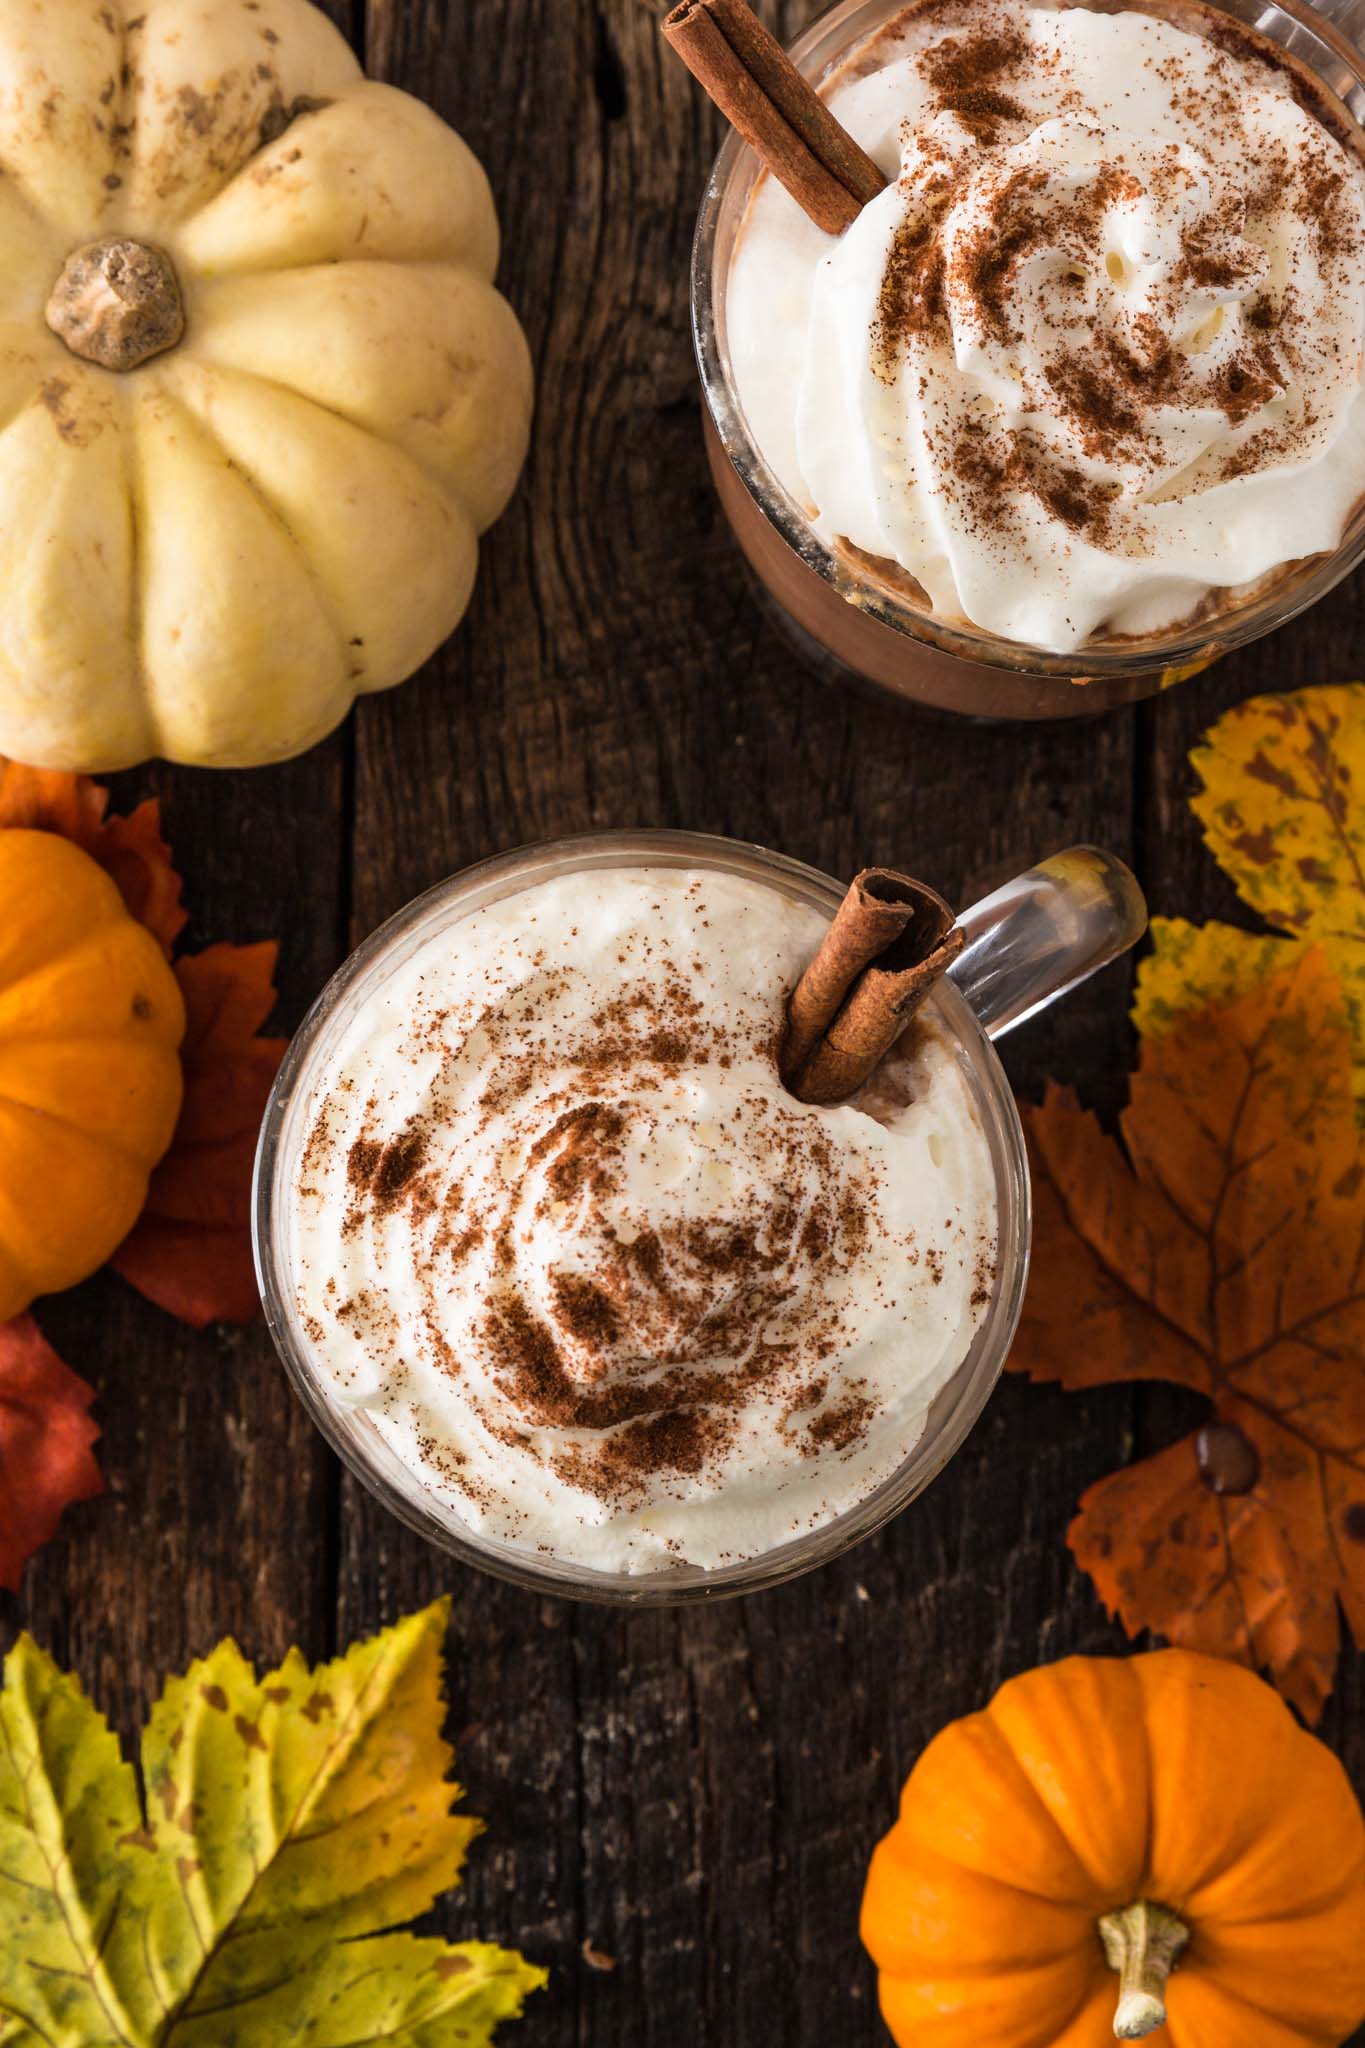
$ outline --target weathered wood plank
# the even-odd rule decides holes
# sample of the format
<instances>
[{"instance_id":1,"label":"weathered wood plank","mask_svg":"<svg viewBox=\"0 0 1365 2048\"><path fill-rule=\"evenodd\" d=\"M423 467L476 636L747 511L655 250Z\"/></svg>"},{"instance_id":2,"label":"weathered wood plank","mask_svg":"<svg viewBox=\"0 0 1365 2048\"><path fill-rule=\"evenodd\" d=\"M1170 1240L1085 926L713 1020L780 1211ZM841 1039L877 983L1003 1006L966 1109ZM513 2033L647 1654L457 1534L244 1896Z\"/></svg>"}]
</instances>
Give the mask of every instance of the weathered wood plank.
<instances>
[{"instance_id":1,"label":"weathered wood plank","mask_svg":"<svg viewBox=\"0 0 1365 2048\"><path fill-rule=\"evenodd\" d=\"M703 465L687 315L687 249L716 125L657 42L657 7L507 0L489 37L463 8L370 0L373 67L430 98L482 151L504 212L504 287L527 321L537 361L541 402L527 485L489 542L470 622L416 684L363 710L357 727L355 936L447 871L526 839L629 823L681 825L761 840L840 873L870 859L908 862L964 901L1044 852L1081 838L1131 847L1134 717L1059 731L957 726L823 685L800 670L760 616L714 508ZM439 1563L348 1484L343 1501L341 1628L365 1628L447 1584L455 1591L456 1718L478 1723L461 1748L472 1804L494 1824L446 1925L516 1939L557 1966L556 1993L533 2021L537 2042L612 2048L880 2039L855 1927L863 1860L893 1810L897 1778L929 1732L1035 1656L1116 1640L1067 1562L1062 1536L1080 1486L1125 1455L1126 1412L1008 1386L951 1473L883 1539L807 1581L755 1602L635 1618L535 1601ZM1010 1047L1010 1066L1026 1086L1061 1070L1101 1097L1127 1062L1126 975L1118 970ZM596 1974L580 1959L583 1940L619 1959L615 1973Z\"/></svg>"}]
</instances>

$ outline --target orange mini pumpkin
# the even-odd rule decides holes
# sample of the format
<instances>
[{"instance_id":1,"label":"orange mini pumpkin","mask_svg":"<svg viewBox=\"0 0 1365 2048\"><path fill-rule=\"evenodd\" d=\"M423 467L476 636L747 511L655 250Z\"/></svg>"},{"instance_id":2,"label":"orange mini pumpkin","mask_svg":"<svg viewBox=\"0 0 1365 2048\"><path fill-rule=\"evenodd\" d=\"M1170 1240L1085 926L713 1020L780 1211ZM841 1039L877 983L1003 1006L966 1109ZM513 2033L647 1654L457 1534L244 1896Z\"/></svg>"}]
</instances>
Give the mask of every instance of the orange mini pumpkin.
<instances>
[{"instance_id":1,"label":"orange mini pumpkin","mask_svg":"<svg viewBox=\"0 0 1365 2048\"><path fill-rule=\"evenodd\" d=\"M179 1050L186 1018L180 989L154 937L132 918L111 878L80 848L53 833L14 829L0 831L0 1323L21 1312L35 1296L74 1285L103 1263L131 1230L145 1201L149 1174L171 1142L183 1094Z\"/></svg>"},{"instance_id":2,"label":"orange mini pumpkin","mask_svg":"<svg viewBox=\"0 0 1365 2048\"><path fill-rule=\"evenodd\" d=\"M1098 2048L1165 2028L1170 2048L1335 2048L1365 2016L1365 1821L1341 1765L1261 1679L1231 1664L1175 1650L1122 1660L1071 1659L1007 1682L986 1710L949 1726L925 1750L904 1788L899 1820L874 1853L863 1906L862 1937L879 1969L882 2011L897 2042L920 2048Z\"/></svg>"}]
</instances>

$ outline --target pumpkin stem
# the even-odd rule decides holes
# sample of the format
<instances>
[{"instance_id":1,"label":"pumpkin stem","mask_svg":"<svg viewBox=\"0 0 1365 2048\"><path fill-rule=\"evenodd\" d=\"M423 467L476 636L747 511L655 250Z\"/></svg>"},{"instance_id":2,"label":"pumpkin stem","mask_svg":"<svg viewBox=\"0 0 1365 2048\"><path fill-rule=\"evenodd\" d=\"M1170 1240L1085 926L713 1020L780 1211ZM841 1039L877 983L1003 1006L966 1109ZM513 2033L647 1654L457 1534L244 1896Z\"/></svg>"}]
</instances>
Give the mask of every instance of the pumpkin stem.
<instances>
[{"instance_id":1,"label":"pumpkin stem","mask_svg":"<svg viewBox=\"0 0 1365 2048\"><path fill-rule=\"evenodd\" d=\"M1189 1930L1171 1909L1143 1900L1104 1916L1098 1926L1108 1964L1120 1977L1120 1994L1114 2022L1114 2036L1123 2041L1143 2039L1166 2022L1165 1991L1171 1971L1189 1939Z\"/></svg>"},{"instance_id":2,"label":"pumpkin stem","mask_svg":"<svg viewBox=\"0 0 1365 2048\"><path fill-rule=\"evenodd\" d=\"M127 371L177 344L184 333L185 317L179 282L170 257L161 249L123 237L110 237L78 247L67 260L45 309L46 323L73 354L109 370Z\"/></svg>"}]
</instances>

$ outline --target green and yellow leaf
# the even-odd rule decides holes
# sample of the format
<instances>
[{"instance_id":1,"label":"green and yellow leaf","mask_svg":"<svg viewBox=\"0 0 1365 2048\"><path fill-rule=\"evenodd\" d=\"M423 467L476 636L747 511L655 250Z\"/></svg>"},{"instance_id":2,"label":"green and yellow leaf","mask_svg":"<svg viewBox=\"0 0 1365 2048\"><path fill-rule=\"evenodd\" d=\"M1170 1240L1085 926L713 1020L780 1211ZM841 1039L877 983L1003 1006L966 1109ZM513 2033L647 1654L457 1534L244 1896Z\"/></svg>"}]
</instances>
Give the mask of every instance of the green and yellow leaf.
<instances>
[{"instance_id":1,"label":"green and yellow leaf","mask_svg":"<svg viewBox=\"0 0 1365 2048\"><path fill-rule=\"evenodd\" d=\"M1225 714L1190 756L1204 786L1192 803L1210 849L1245 901L1279 932L1320 945L1341 985L1353 1031L1358 1069L1357 1095L1365 1098L1365 684L1313 688L1252 699Z\"/></svg>"},{"instance_id":2,"label":"green and yellow leaf","mask_svg":"<svg viewBox=\"0 0 1365 2048\"><path fill-rule=\"evenodd\" d=\"M1192 1010L1221 1009L1236 1003L1267 979L1291 968L1297 948L1295 941L1249 933L1218 922L1198 927L1184 920L1155 917L1150 921L1151 955L1141 963L1132 1008L1133 1022L1144 1039L1175 1029Z\"/></svg>"},{"instance_id":3,"label":"green and yellow leaf","mask_svg":"<svg viewBox=\"0 0 1365 2048\"><path fill-rule=\"evenodd\" d=\"M74 1679L64 1674L25 1636L8 1657L0 1700L0 2015L28 2026L0 2040L95 2043L135 2040L131 2005L141 1997L141 1987L117 1986L105 1961L110 1931L117 1925L127 1874L128 1844L141 1834L143 1821L134 1773L120 1755L117 1739Z\"/></svg>"},{"instance_id":4,"label":"green and yellow leaf","mask_svg":"<svg viewBox=\"0 0 1365 2048\"><path fill-rule=\"evenodd\" d=\"M451 1812L460 1790L446 1777L452 1754L443 1740L442 1647L448 1606L442 1602L313 1670L297 1651L261 1680L230 1641L165 1687L141 1743L145 1801L105 1722L77 1685L25 1637L10 1655L0 1696L0 2045L11 2048L267 2048L295 2041L314 2048L380 2039L402 2048L459 2040L477 2048L545 1977L514 1954L476 1943L454 1947L385 1932L426 1911L456 1879L480 1822Z\"/></svg>"},{"instance_id":5,"label":"green and yellow leaf","mask_svg":"<svg viewBox=\"0 0 1365 2048\"><path fill-rule=\"evenodd\" d=\"M357 2043L402 2043L407 2048L457 2048L490 2041L499 2022L519 2015L526 1994L543 1983L544 1976L507 1951L475 1942L453 1946L398 1933L345 1944L325 1960L241 2006L216 2010L208 2005L176 2033L177 2048L263 2048L263 2044L301 2043L308 2048L356 2048Z\"/></svg>"}]
</instances>

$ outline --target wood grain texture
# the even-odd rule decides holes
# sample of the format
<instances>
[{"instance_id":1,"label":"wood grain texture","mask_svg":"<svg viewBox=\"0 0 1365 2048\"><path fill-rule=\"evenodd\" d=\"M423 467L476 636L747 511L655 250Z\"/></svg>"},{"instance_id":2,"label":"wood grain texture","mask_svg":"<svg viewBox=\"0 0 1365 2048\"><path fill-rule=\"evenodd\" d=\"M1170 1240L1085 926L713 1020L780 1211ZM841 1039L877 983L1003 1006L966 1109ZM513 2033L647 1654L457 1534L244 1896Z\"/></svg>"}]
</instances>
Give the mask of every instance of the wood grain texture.
<instances>
[{"instance_id":1,"label":"wood grain texture","mask_svg":"<svg viewBox=\"0 0 1365 2048\"><path fill-rule=\"evenodd\" d=\"M1064 1531L1085 1484L1186 1426L1181 1397L1117 1389L1078 1397L1008 1383L944 1478L880 1539L768 1597L676 1614L624 1616L533 1598L440 1560L336 1472L286 1392L263 1332L196 1338L103 1281L56 1306L46 1321L68 1359L99 1381L113 1498L77 1511L0 1615L0 1633L23 1621L81 1671L127 1730L156 1678L229 1629L262 1658L297 1637L312 1655L451 1590L452 1722L470 1805L490 1822L441 1926L516 1942L555 1973L517 2038L549 2048L868 2048L885 2040L855 1929L862 1870L916 1752L937 1727L1040 1658L1124 1647L1065 1551ZM347 733L290 768L218 779L166 771L128 782L164 790L201 937L283 936L285 1025L292 1025L341 952L420 889L468 862L527 840L611 825L681 825L763 841L839 874L881 860L910 865L960 902L1076 839L1102 842L1135 859L1159 909L1235 915L1186 809L1185 749L1222 705L1254 689L1351 673L1360 591L1344 590L1272 642L1142 711L1056 729L959 726L828 687L799 669L758 609L712 500L704 468L686 302L691 222L719 126L656 32L665 0L358 0L341 18L376 73L421 94L466 135L488 166L505 224L504 288L527 323L540 399L527 477L487 545L469 621L415 682L362 706ZM1107 1114L1121 1102L1130 1054L1127 967L1115 968L1006 1043L1009 1072L1026 1094L1054 1073ZM1347 1659L1329 1725L1365 1785L1360 1661ZM815 10L804 1L763 12L787 36ZM617 1965L592 1969L585 1942Z\"/></svg>"}]
</instances>

